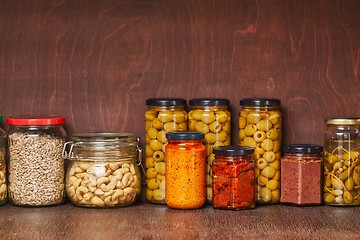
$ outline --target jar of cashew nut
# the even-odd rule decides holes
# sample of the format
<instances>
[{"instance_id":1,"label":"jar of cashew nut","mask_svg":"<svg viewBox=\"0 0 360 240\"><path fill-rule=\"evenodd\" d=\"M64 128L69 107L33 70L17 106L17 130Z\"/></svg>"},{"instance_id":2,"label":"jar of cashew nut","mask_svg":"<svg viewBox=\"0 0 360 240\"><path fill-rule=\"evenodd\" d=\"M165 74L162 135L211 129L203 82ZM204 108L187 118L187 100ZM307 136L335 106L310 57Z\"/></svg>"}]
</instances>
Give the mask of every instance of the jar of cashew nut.
<instances>
[{"instance_id":1,"label":"jar of cashew nut","mask_svg":"<svg viewBox=\"0 0 360 240\"><path fill-rule=\"evenodd\" d=\"M131 205L138 199L141 189L141 182L140 173L138 165L141 161L141 150L138 145L138 138L134 135L130 133L81 133L72 135L72 141L65 144L63 152L63 157L70 160L66 175L66 191L69 198L74 205L84 207L102 208L121 207L125 207ZM66 151L67 145L70 145L70 149Z\"/></svg>"},{"instance_id":2,"label":"jar of cashew nut","mask_svg":"<svg viewBox=\"0 0 360 240\"><path fill-rule=\"evenodd\" d=\"M4 130L0 127L0 205L2 205L6 203L7 199L7 187L6 168L6 134ZM0 115L0 124L2 121L2 115Z\"/></svg>"},{"instance_id":3,"label":"jar of cashew nut","mask_svg":"<svg viewBox=\"0 0 360 240\"><path fill-rule=\"evenodd\" d=\"M201 99L196 98L189 101L191 108L188 114L189 127L189 131L197 131L201 132L205 135L204 140L204 144L206 148L206 158L207 166L206 170L207 174L207 202L212 203L212 163L216 157L213 151L214 148L222 146L231 146L231 114L228 109L229 103L228 99L207 98Z\"/></svg>"},{"instance_id":4,"label":"jar of cashew nut","mask_svg":"<svg viewBox=\"0 0 360 240\"><path fill-rule=\"evenodd\" d=\"M165 147L167 143L166 133L173 131L187 131L187 113L185 109L186 105L186 99L170 98L152 98L146 100L146 105L149 107L145 114L146 147L145 145L146 155L146 198L148 202L153 203L165 204Z\"/></svg>"},{"instance_id":5,"label":"jar of cashew nut","mask_svg":"<svg viewBox=\"0 0 360 240\"><path fill-rule=\"evenodd\" d=\"M281 124L280 99L253 98L243 99L240 102L242 109L239 115L239 145L241 146L252 147L254 150L253 157L255 161L255 170L256 184L255 188L256 194L256 202L259 204L270 204L279 203L280 199L280 172L281 150Z\"/></svg>"},{"instance_id":6,"label":"jar of cashew nut","mask_svg":"<svg viewBox=\"0 0 360 240\"><path fill-rule=\"evenodd\" d=\"M20 206L46 206L62 204L65 200L65 176L64 162L62 155L62 150L66 137L66 133L63 127L65 123L65 118L56 116L19 116L21 117L8 118L7 123L10 127L8 134L9 174L9 189L8 187L9 200L12 204Z\"/></svg>"}]
</instances>

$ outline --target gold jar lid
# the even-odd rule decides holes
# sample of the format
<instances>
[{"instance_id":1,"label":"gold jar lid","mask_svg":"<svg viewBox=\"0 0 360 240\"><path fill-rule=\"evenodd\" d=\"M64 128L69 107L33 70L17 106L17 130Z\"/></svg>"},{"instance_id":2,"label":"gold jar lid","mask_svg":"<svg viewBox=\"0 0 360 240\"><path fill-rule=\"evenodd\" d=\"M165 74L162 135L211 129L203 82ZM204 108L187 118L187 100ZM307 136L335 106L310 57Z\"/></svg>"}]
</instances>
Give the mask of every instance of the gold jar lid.
<instances>
[{"instance_id":1,"label":"gold jar lid","mask_svg":"<svg viewBox=\"0 0 360 240\"><path fill-rule=\"evenodd\" d=\"M324 122L329 125L360 125L360 118L326 118Z\"/></svg>"}]
</instances>

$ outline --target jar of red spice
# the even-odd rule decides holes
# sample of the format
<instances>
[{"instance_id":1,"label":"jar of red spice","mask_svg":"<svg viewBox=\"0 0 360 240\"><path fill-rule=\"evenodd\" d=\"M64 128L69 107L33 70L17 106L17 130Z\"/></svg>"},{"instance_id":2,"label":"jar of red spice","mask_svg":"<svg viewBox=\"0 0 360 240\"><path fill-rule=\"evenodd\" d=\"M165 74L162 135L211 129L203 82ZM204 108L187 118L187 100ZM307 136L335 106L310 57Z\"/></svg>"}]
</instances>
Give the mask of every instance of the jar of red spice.
<instances>
[{"instance_id":1,"label":"jar of red spice","mask_svg":"<svg viewBox=\"0 0 360 240\"><path fill-rule=\"evenodd\" d=\"M166 203L169 207L177 209L194 209L202 207L206 200L206 172L205 147L202 143L205 134L198 132L170 132L165 134L168 140L168 143L165 148L166 155L165 162L165 187L166 193L165 197Z\"/></svg>"},{"instance_id":2,"label":"jar of red spice","mask_svg":"<svg viewBox=\"0 0 360 240\"><path fill-rule=\"evenodd\" d=\"M215 159L212 166L213 180L213 195L212 204L214 208L238 210L253 208L255 207L255 187L254 162L252 155L254 150L252 148L244 147L219 147L214 149Z\"/></svg>"},{"instance_id":3,"label":"jar of red spice","mask_svg":"<svg viewBox=\"0 0 360 240\"><path fill-rule=\"evenodd\" d=\"M290 145L287 145L282 148L284 155L281 162L281 202L283 203L299 205L320 205L322 202L322 163L323 159L322 155L323 147L318 145L306 144L294 144ZM272 180L268 182L269 187L275 189L279 183L277 180Z\"/></svg>"}]
</instances>

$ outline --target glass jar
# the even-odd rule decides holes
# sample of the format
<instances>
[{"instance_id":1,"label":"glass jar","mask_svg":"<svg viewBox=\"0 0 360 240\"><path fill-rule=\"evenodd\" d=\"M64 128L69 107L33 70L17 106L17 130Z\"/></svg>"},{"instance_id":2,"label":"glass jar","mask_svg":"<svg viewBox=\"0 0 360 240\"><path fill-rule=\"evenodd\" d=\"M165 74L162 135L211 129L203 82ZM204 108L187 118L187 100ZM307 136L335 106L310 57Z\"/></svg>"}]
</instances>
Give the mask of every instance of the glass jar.
<instances>
[{"instance_id":1,"label":"glass jar","mask_svg":"<svg viewBox=\"0 0 360 240\"><path fill-rule=\"evenodd\" d=\"M9 186L8 190L10 202L15 205L24 206L42 206L57 205L63 203L65 199L64 161L62 157L62 150L66 137L66 133L63 127L65 123L65 118L56 116L20 116L7 119L7 123L10 127L8 133L9 174Z\"/></svg>"},{"instance_id":2,"label":"glass jar","mask_svg":"<svg viewBox=\"0 0 360 240\"><path fill-rule=\"evenodd\" d=\"M166 133L170 131L187 131L187 113L185 110L186 104L186 100L184 99L151 98L146 100L146 105L149 107L145 114L146 147L145 145L146 155L145 159L146 175L146 198L148 202L153 203L165 204L165 147L167 143ZM160 183L153 184L155 180Z\"/></svg>"},{"instance_id":3,"label":"glass jar","mask_svg":"<svg viewBox=\"0 0 360 240\"><path fill-rule=\"evenodd\" d=\"M276 99L251 98L249 99L242 99L240 102L242 109L239 115L239 145L254 148L253 157L255 161L256 193L256 202L260 204L270 204L279 203L280 199L280 183L276 188L271 190L267 187L267 183L272 180L280 181L281 140L281 123L280 100Z\"/></svg>"},{"instance_id":4,"label":"glass jar","mask_svg":"<svg viewBox=\"0 0 360 240\"><path fill-rule=\"evenodd\" d=\"M211 165L215 158L213 151L214 148L221 146L231 146L231 114L228 110L229 103L229 99L222 99L210 98L208 99L192 99L188 102L191 108L188 114L188 123L189 131L196 131L204 133L205 136L203 141L206 148L206 156L207 166L206 170L207 174L207 202L211 204L212 198L212 174Z\"/></svg>"},{"instance_id":5,"label":"glass jar","mask_svg":"<svg viewBox=\"0 0 360 240\"><path fill-rule=\"evenodd\" d=\"M323 199L325 204L337 206L356 206L360 205L360 162L359 158L360 148L360 118L330 118L325 120L326 128L325 132L324 151L324 190Z\"/></svg>"},{"instance_id":6,"label":"glass jar","mask_svg":"<svg viewBox=\"0 0 360 240\"><path fill-rule=\"evenodd\" d=\"M194 209L202 207L206 200L206 185L205 170L206 166L205 159L205 147L202 143L205 134L198 132L170 132L165 135L169 141L165 148L166 154L166 170L165 175L166 203L170 208L181 209ZM159 187L164 188L164 185Z\"/></svg>"},{"instance_id":7,"label":"glass jar","mask_svg":"<svg viewBox=\"0 0 360 240\"><path fill-rule=\"evenodd\" d=\"M63 152L63 158L71 160L66 173L66 191L69 198L74 205L84 207L102 208L119 207L125 207L131 205L138 199L141 189L141 178L138 166L141 160L141 150L138 145L138 139L133 134L127 133L81 133L72 135L72 141L65 144ZM70 145L69 153L65 151L66 145Z\"/></svg>"},{"instance_id":8,"label":"glass jar","mask_svg":"<svg viewBox=\"0 0 360 240\"><path fill-rule=\"evenodd\" d=\"M0 205L2 205L6 203L7 199L7 182L6 163L6 134L4 130L0 127ZM0 115L0 123L2 123L2 115Z\"/></svg>"},{"instance_id":9,"label":"glass jar","mask_svg":"<svg viewBox=\"0 0 360 240\"><path fill-rule=\"evenodd\" d=\"M213 181L213 195L212 204L214 208L237 210L255 208L255 187L254 164L252 157L253 149L246 147L219 147L214 149L215 159L212 165Z\"/></svg>"},{"instance_id":10,"label":"glass jar","mask_svg":"<svg viewBox=\"0 0 360 240\"><path fill-rule=\"evenodd\" d=\"M287 145L282 148L284 156L281 161L281 202L284 203L298 205L320 205L322 202L322 163L323 159L322 155L323 147L318 145L308 144L290 144L292 145ZM270 189L276 189L280 182L277 180L270 180L267 184Z\"/></svg>"}]
</instances>

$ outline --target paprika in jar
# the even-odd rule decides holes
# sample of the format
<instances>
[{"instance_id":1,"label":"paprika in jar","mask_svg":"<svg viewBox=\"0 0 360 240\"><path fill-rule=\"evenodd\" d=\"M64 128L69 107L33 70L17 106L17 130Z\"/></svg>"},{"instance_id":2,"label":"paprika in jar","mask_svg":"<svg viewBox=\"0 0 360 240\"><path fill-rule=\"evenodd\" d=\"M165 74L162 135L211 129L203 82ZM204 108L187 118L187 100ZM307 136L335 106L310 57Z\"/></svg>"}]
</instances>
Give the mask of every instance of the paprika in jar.
<instances>
[{"instance_id":1,"label":"paprika in jar","mask_svg":"<svg viewBox=\"0 0 360 240\"><path fill-rule=\"evenodd\" d=\"M165 194L166 203L170 208L179 209L196 209L202 207L206 200L206 174L205 147L202 142L205 134L198 132L170 132L166 134L168 141L168 143L165 148L166 155L165 164L165 186L166 196Z\"/></svg>"},{"instance_id":2,"label":"paprika in jar","mask_svg":"<svg viewBox=\"0 0 360 240\"><path fill-rule=\"evenodd\" d=\"M255 208L255 187L254 164L252 157L253 149L246 147L219 147L214 149L215 159L212 165L213 183L213 195L212 204L214 208L237 210Z\"/></svg>"},{"instance_id":3,"label":"paprika in jar","mask_svg":"<svg viewBox=\"0 0 360 240\"><path fill-rule=\"evenodd\" d=\"M256 202L259 204L274 204L280 202L280 184L274 189L272 189L267 186L268 182L275 180L280 181L281 140L281 124L280 99L253 98L248 99L242 99L240 102L242 109L239 115L239 145L254 148L253 156L255 163L255 180Z\"/></svg>"}]
</instances>

